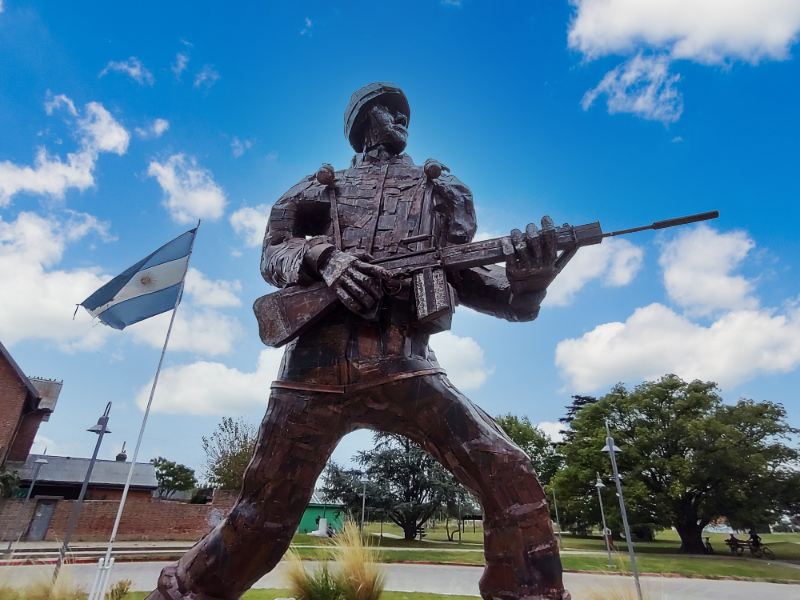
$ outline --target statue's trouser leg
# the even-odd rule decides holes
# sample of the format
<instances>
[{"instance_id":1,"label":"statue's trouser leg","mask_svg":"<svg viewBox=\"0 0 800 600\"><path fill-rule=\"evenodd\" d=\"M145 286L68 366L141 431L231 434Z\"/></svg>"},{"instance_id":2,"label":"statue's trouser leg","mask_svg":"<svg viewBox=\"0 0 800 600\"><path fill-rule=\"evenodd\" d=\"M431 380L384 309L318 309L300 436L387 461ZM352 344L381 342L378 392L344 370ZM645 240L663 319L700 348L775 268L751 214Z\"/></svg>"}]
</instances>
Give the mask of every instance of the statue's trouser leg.
<instances>
[{"instance_id":1,"label":"statue's trouser leg","mask_svg":"<svg viewBox=\"0 0 800 600\"><path fill-rule=\"evenodd\" d=\"M152 598L210 600L239 598L253 583L277 564L288 548L310 499L317 479L340 438L352 429L334 401L326 401L326 396L278 389L273 391L267 411L261 425L254 455L247 469L242 490L236 504L226 519L184 555L175 566L164 568Z\"/></svg>"},{"instance_id":2,"label":"statue's trouser leg","mask_svg":"<svg viewBox=\"0 0 800 600\"><path fill-rule=\"evenodd\" d=\"M237 598L265 573L272 569L287 549L313 491L313 485L339 439L353 429L365 427L402 434L421 444L480 498L484 513L486 568L480 583L481 595L488 600L546 599L569 600L561 582L561 566L544 495L528 458L503 433L490 417L457 391L443 375L411 378L345 396L274 390L239 500L227 519L183 556L176 566L165 569L159 581L160 598L209 600Z\"/></svg>"},{"instance_id":3,"label":"statue's trouser leg","mask_svg":"<svg viewBox=\"0 0 800 600\"><path fill-rule=\"evenodd\" d=\"M359 424L403 434L418 442L478 496L483 508L486 568L480 582L481 594L486 600L532 598L567 600L571 596L563 589L561 565L545 496L527 456L505 435L492 418L456 390L443 375L405 380L363 394L352 409L365 419Z\"/></svg>"}]
</instances>

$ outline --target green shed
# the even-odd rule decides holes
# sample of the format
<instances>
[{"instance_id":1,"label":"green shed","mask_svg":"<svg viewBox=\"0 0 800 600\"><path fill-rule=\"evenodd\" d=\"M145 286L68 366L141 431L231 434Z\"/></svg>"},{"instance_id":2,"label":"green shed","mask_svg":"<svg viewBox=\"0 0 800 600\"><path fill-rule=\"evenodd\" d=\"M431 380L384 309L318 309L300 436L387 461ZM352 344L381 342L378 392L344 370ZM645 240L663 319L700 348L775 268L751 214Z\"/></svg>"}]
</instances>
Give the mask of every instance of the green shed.
<instances>
[{"instance_id":1,"label":"green shed","mask_svg":"<svg viewBox=\"0 0 800 600\"><path fill-rule=\"evenodd\" d=\"M340 532L344 522L345 512L345 508L342 503L334 502L325 502L321 492L315 491L304 513L297 531L302 534L307 534L318 529L319 518L326 518L328 522L328 526L336 532Z\"/></svg>"}]
</instances>

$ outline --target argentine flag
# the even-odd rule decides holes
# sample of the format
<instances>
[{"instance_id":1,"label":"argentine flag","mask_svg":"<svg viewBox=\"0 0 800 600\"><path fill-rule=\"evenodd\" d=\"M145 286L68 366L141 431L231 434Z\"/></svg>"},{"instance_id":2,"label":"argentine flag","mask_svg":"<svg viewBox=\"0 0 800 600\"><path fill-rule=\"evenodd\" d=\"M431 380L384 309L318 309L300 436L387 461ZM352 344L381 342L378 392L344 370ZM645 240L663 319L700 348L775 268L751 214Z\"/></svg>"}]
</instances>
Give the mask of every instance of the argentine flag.
<instances>
[{"instance_id":1,"label":"argentine flag","mask_svg":"<svg viewBox=\"0 0 800 600\"><path fill-rule=\"evenodd\" d=\"M121 330L127 326L175 308L180 302L184 280L197 229L197 227L176 238L126 270L99 289L79 305L84 307L91 315L110 327Z\"/></svg>"}]
</instances>

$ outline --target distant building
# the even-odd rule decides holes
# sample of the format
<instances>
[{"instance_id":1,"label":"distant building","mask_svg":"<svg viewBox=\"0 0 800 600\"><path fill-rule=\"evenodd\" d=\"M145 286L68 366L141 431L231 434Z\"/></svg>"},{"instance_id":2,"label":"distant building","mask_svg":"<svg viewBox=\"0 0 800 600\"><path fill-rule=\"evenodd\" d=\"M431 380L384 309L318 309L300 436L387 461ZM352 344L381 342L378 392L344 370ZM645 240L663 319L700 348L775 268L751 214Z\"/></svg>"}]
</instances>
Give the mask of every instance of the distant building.
<instances>
[{"instance_id":1,"label":"distant building","mask_svg":"<svg viewBox=\"0 0 800 600\"><path fill-rule=\"evenodd\" d=\"M40 424L48 420L56 405L63 383L58 381L26 376L8 352L4 345L0 342L0 469L9 461L26 461Z\"/></svg>"},{"instance_id":2,"label":"distant building","mask_svg":"<svg viewBox=\"0 0 800 600\"><path fill-rule=\"evenodd\" d=\"M69 500L77 499L91 459L31 454L24 463L12 463L20 478L22 487L28 488L33 478L36 459L45 458L48 462L40 467L32 493L33 497L49 496ZM130 464L123 460L97 460L92 471L85 500L119 500L127 478ZM128 500L149 499L158 487L155 468L151 463L137 463L133 472Z\"/></svg>"},{"instance_id":3,"label":"distant building","mask_svg":"<svg viewBox=\"0 0 800 600\"><path fill-rule=\"evenodd\" d=\"M343 526L345 509L344 504L337 502L325 502L322 495L319 491L315 491L304 513L297 530L298 533L306 534L318 529L319 519L323 518L327 519L328 526L336 532L340 532Z\"/></svg>"}]
</instances>

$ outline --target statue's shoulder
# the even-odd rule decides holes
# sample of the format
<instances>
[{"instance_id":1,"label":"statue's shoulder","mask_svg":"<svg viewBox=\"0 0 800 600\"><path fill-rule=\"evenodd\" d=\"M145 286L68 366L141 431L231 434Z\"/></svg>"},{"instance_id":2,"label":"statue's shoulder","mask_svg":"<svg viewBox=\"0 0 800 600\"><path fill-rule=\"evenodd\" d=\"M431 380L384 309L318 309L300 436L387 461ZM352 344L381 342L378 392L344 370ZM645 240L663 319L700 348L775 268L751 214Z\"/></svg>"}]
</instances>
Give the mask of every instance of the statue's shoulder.
<instances>
[{"instance_id":1,"label":"statue's shoulder","mask_svg":"<svg viewBox=\"0 0 800 600\"><path fill-rule=\"evenodd\" d=\"M279 198L278 203L283 203L306 200L316 198L325 187L317 181L315 175L312 174L303 178L303 179L288 190Z\"/></svg>"}]
</instances>

